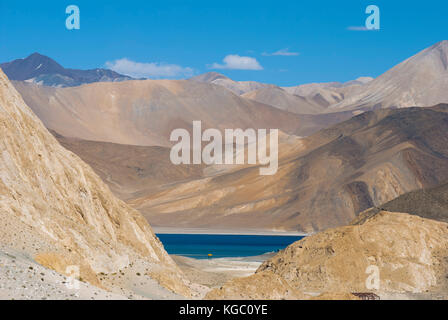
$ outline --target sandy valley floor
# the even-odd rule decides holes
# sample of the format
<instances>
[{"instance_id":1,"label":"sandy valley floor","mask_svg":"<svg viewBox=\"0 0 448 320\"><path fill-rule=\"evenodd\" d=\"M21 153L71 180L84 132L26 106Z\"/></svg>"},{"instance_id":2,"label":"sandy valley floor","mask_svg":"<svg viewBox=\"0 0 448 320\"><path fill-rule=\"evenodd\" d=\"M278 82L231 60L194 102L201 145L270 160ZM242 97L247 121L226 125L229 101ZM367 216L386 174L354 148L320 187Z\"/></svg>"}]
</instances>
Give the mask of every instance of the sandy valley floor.
<instances>
[{"instance_id":1,"label":"sandy valley floor","mask_svg":"<svg viewBox=\"0 0 448 320\"><path fill-rule=\"evenodd\" d=\"M273 256L273 254L265 254L265 255L253 257L229 258L207 259L196 259L180 256L172 256L172 257L190 281L210 288L214 288L219 287L229 280L235 278L251 276L263 262Z\"/></svg>"}]
</instances>

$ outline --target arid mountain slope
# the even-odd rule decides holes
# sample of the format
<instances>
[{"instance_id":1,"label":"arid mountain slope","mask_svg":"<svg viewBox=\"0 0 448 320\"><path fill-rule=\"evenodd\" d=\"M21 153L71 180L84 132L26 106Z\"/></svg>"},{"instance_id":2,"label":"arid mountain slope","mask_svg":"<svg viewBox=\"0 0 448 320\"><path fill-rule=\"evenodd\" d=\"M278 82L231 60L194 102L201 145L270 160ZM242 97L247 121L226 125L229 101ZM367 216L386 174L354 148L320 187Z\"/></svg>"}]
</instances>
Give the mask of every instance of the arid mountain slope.
<instances>
[{"instance_id":1,"label":"arid mountain slope","mask_svg":"<svg viewBox=\"0 0 448 320\"><path fill-rule=\"evenodd\" d=\"M96 83L73 88L53 88L33 85L21 82L13 83L26 102L49 129L53 129L63 136L91 140L133 145L146 145L167 146L171 145L169 140L172 130L179 128L191 129L193 120L201 120L204 128L224 129L229 128L275 128L291 134L307 135L339 120L340 115L330 116L296 115L273 107L240 97L220 86L192 81L149 80L145 81L129 81L118 83Z\"/></svg>"},{"instance_id":2,"label":"arid mountain slope","mask_svg":"<svg viewBox=\"0 0 448 320\"><path fill-rule=\"evenodd\" d=\"M158 193L138 198L129 203L144 213L151 223L158 226L242 228L291 230L311 232L349 223L361 212L373 206L378 206L412 190L439 185L448 178L448 104L432 108L388 109L365 113L304 139L284 139L279 146L279 168L277 174L272 176L259 176L258 167L240 168L218 175L173 185Z\"/></svg>"},{"instance_id":3,"label":"arid mountain slope","mask_svg":"<svg viewBox=\"0 0 448 320\"><path fill-rule=\"evenodd\" d=\"M307 237L291 245L263 264L252 277L231 280L220 289L215 289L207 295L209 299L292 299L329 298L355 298L349 294L372 293L384 299L397 298L409 298L446 299L448 286L448 262L446 258L448 254L448 224L401 213L382 212L361 225L336 228Z\"/></svg>"},{"instance_id":4,"label":"arid mountain slope","mask_svg":"<svg viewBox=\"0 0 448 320\"><path fill-rule=\"evenodd\" d=\"M316 102L308 99L301 96L295 95L290 94L281 88L276 87L274 88L264 88L253 91L242 95L244 97L250 99L276 107L280 109L299 114L317 114L323 111L324 107L320 105Z\"/></svg>"},{"instance_id":5,"label":"arid mountain slope","mask_svg":"<svg viewBox=\"0 0 448 320\"><path fill-rule=\"evenodd\" d=\"M284 87L283 89L290 94L295 95L302 96L320 105L325 108L342 101L351 95L351 93L361 88L373 80L373 78L367 77L359 77L361 78L344 83L337 82L321 83L313 83L301 85L293 87Z\"/></svg>"},{"instance_id":6,"label":"arid mountain slope","mask_svg":"<svg viewBox=\"0 0 448 320\"><path fill-rule=\"evenodd\" d=\"M93 171L75 155L62 147L27 106L4 74L0 70L0 150L0 213L1 217L0 232L0 245L21 252L44 266L62 273L68 272L66 268L73 265L80 266L81 278L97 286L108 287L101 280L100 273L107 274L117 273L135 263L146 267L140 272L157 280L163 285L173 291L188 296L191 292L184 282L182 275L152 231L146 220L137 212L113 196L109 189Z\"/></svg>"},{"instance_id":7,"label":"arid mountain slope","mask_svg":"<svg viewBox=\"0 0 448 320\"><path fill-rule=\"evenodd\" d=\"M388 210L394 210L398 212L404 212L420 216L428 219L432 219L448 223L448 184L444 184L434 188L419 190L405 194L381 206Z\"/></svg>"},{"instance_id":8,"label":"arid mountain slope","mask_svg":"<svg viewBox=\"0 0 448 320\"><path fill-rule=\"evenodd\" d=\"M175 165L170 162L170 149L161 147L123 145L104 142L89 141L72 138L67 138L60 135L55 132L52 132L62 146L76 154L84 161L91 166L94 171L106 182L115 195L124 200L137 197L157 190L163 185L202 177L204 165Z\"/></svg>"},{"instance_id":9,"label":"arid mountain slope","mask_svg":"<svg viewBox=\"0 0 448 320\"><path fill-rule=\"evenodd\" d=\"M418 190L407 193L391 201L381 205L380 208L372 208L362 213L353 223L359 223L383 210L399 212L404 212L426 218L448 223L448 184L446 183L436 187Z\"/></svg>"},{"instance_id":10,"label":"arid mountain slope","mask_svg":"<svg viewBox=\"0 0 448 320\"><path fill-rule=\"evenodd\" d=\"M448 56L448 41L445 40L434 45L413 56L364 86L360 87L341 102L330 107L329 112L345 110L368 110L382 108L399 108L417 106L426 107L442 103L448 103Z\"/></svg>"},{"instance_id":11,"label":"arid mountain slope","mask_svg":"<svg viewBox=\"0 0 448 320\"><path fill-rule=\"evenodd\" d=\"M312 83L300 85L292 87L284 87L283 89L292 94L300 95L305 96L309 96L319 91L319 89L330 89L334 90L356 86L361 86L365 85L374 80L373 78L369 77L361 77L357 79L343 83L339 82L316 83Z\"/></svg>"},{"instance_id":12,"label":"arid mountain slope","mask_svg":"<svg viewBox=\"0 0 448 320\"><path fill-rule=\"evenodd\" d=\"M344 83L337 82L323 83L315 83L307 84L291 87L283 87L251 81L235 81L221 74L214 72L210 72L192 78L189 80L200 82L209 83L222 86L236 94L255 100L262 103L274 106L281 109L297 113L312 114L323 112L325 108L342 101L353 92L373 80L373 78L367 77L361 77L355 80Z\"/></svg>"}]
</instances>

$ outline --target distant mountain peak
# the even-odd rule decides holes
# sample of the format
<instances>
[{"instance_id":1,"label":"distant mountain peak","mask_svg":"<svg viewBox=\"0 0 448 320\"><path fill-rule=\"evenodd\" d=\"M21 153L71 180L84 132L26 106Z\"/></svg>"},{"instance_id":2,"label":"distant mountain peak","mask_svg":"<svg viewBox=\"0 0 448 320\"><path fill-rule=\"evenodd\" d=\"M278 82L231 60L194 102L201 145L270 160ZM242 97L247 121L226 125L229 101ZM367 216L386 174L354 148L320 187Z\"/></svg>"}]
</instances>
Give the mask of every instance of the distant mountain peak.
<instances>
[{"instance_id":1,"label":"distant mountain peak","mask_svg":"<svg viewBox=\"0 0 448 320\"><path fill-rule=\"evenodd\" d=\"M209 72L190 78L190 80L191 80L199 82L203 82L210 83L216 80L221 79L226 79L230 80L231 79L226 76L217 72Z\"/></svg>"},{"instance_id":2,"label":"distant mountain peak","mask_svg":"<svg viewBox=\"0 0 448 320\"><path fill-rule=\"evenodd\" d=\"M50 58L46 56L39 53L39 52L35 52L33 53L26 58L40 57L45 58L51 59Z\"/></svg>"},{"instance_id":3,"label":"distant mountain peak","mask_svg":"<svg viewBox=\"0 0 448 320\"><path fill-rule=\"evenodd\" d=\"M362 85L360 86L367 84L375 79L371 77L367 77L365 76L363 77L358 77L357 79L346 82L341 85L341 87L345 87L355 85Z\"/></svg>"},{"instance_id":4,"label":"distant mountain peak","mask_svg":"<svg viewBox=\"0 0 448 320\"><path fill-rule=\"evenodd\" d=\"M56 87L67 87L78 86L86 83L99 82L114 82L119 81L132 80L132 78L127 76L122 75L107 69L80 70L74 69L67 69L49 57L36 52L23 59L17 59L13 61L1 64L0 67L11 80L32 82L37 84Z\"/></svg>"},{"instance_id":5,"label":"distant mountain peak","mask_svg":"<svg viewBox=\"0 0 448 320\"><path fill-rule=\"evenodd\" d=\"M363 76L362 77L358 77L358 78L354 80L356 81L364 83L367 83L373 81L374 79L373 77Z\"/></svg>"},{"instance_id":6,"label":"distant mountain peak","mask_svg":"<svg viewBox=\"0 0 448 320\"><path fill-rule=\"evenodd\" d=\"M416 55L413 57L422 57L427 56L432 54L436 54L437 57L441 52L443 56L444 55L448 55L448 42L447 40L443 40L424 50L420 52Z\"/></svg>"},{"instance_id":7,"label":"distant mountain peak","mask_svg":"<svg viewBox=\"0 0 448 320\"><path fill-rule=\"evenodd\" d=\"M412 65L415 70L421 70L427 72L426 70L432 69L432 72L440 75L443 74L446 78L448 67L448 40L443 41L439 42L428 48L418 53L409 59L405 61L402 65Z\"/></svg>"},{"instance_id":8,"label":"distant mountain peak","mask_svg":"<svg viewBox=\"0 0 448 320\"><path fill-rule=\"evenodd\" d=\"M41 62L45 62L57 65L61 67L62 68L56 61L47 56L41 54L37 52L36 52L23 59L19 59L15 61L26 61Z\"/></svg>"},{"instance_id":9,"label":"distant mountain peak","mask_svg":"<svg viewBox=\"0 0 448 320\"><path fill-rule=\"evenodd\" d=\"M432 48L441 48L448 49L448 40L444 40L442 41L441 41L435 44Z\"/></svg>"},{"instance_id":10,"label":"distant mountain peak","mask_svg":"<svg viewBox=\"0 0 448 320\"><path fill-rule=\"evenodd\" d=\"M448 83L448 41L444 40L433 45L419 52L386 72L374 80L368 83L353 94L351 98L343 101L335 105L331 106L331 110L367 110L379 108L403 108L417 106L425 107L435 105L442 102L448 102L448 91L446 90Z\"/></svg>"}]
</instances>

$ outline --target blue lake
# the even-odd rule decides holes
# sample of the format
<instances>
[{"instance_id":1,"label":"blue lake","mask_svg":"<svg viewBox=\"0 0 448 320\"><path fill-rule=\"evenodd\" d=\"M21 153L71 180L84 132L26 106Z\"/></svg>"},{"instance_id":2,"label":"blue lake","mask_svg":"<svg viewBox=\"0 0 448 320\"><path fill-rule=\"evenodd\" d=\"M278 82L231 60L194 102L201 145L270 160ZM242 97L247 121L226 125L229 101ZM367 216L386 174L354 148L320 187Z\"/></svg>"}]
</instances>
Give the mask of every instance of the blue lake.
<instances>
[{"instance_id":1,"label":"blue lake","mask_svg":"<svg viewBox=\"0 0 448 320\"><path fill-rule=\"evenodd\" d=\"M168 253L178 255L199 259L204 259L211 258L207 255L212 254L212 258L237 257L241 257L256 256L271 252L275 252L285 248L289 245L303 238L302 236L275 236L253 235L220 235L198 234L157 234Z\"/></svg>"}]
</instances>

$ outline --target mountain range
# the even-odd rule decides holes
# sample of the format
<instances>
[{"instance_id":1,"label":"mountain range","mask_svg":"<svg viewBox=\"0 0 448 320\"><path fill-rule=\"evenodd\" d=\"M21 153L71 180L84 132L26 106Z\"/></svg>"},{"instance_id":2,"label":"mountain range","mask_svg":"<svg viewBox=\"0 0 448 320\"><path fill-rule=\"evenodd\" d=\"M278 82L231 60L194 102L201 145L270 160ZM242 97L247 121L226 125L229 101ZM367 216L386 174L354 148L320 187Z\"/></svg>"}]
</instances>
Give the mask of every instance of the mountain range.
<instances>
[{"instance_id":1,"label":"mountain range","mask_svg":"<svg viewBox=\"0 0 448 320\"><path fill-rule=\"evenodd\" d=\"M10 80L25 81L42 85L54 87L69 87L96 82L115 82L131 80L132 78L127 76L121 75L113 71L105 69L80 70L74 69L66 69L49 57L36 53L34 53L26 58L14 60L15 61L0 64L0 67Z\"/></svg>"},{"instance_id":2,"label":"mountain range","mask_svg":"<svg viewBox=\"0 0 448 320\"><path fill-rule=\"evenodd\" d=\"M222 86L236 94L246 98L252 99L262 103L268 104L283 110L287 110L295 113L304 114L313 114L322 113L328 107L343 100L346 95L355 88L363 86L373 80L373 78L367 77L361 77L355 80L344 83L339 82L306 84L292 87L281 87L274 85L261 83L253 81L235 81L221 74L214 72L210 72L192 78L189 80Z\"/></svg>"},{"instance_id":3,"label":"mountain range","mask_svg":"<svg viewBox=\"0 0 448 320\"><path fill-rule=\"evenodd\" d=\"M344 110L370 110L380 108L399 108L417 106L431 106L440 103L448 103L448 92L446 89L448 85L448 41L444 40L434 45L411 57L369 83L362 87L359 87L351 93L349 97L340 102L329 107L329 111L334 112Z\"/></svg>"},{"instance_id":4,"label":"mountain range","mask_svg":"<svg viewBox=\"0 0 448 320\"><path fill-rule=\"evenodd\" d=\"M218 73L209 73L186 80L136 80L113 83L95 83L69 88L55 88L19 81L12 82L25 101L49 129L53 130L61 143L87 161L116 194L142 212L151 223L158 226L245 228L312 232L348 223L369 207L381 205L405 193L422 188L433 187L448 179L446 167L447 106L439 103L447 102L446 87L448 72L445 63L448 51L447 41L443 41L419 53L375 79L364 77L345 83L338 82L309 84L286 88L253 82L238 82ZM281 130L278 174L271 177L260 177L256 166L174 168L168 158L170 132L176 128L184 128L190 131L193 120L202 120L204 128L277 128Z\"/></svg>"},{"instance_id":5,"label":"mountain range","mask_svg":"<svg viewBox=\"0 0 448 320\"><path fill-rule=\"evenodd\" d=\"M306 138L298 139L280 138L279 169L275 176L259 177L257 167L237 167L216 175L212 174L196 180L169 185L163 191L129 201L155 225L162 225L209 228L213 226L312 232L348 223L361 212L373 206L378 206L407 192L424 187L436 186L448 179L448 105L442 105L432 108L422 108L390 109L367 112Z\"/></svg>"},{"instance_id":6,"label":"mountain range","mask_svg":"<svg viewBox=\"0 0 448 320\"><path fill-rule=\"evenodd\" d=\"M193 78L194 80L212 83L223 86L238 94L245 95L258 101L280 107L282 109L290 109L291 102L285 103L285 100L294 100L293 96L298 96L303 99L295 99L294 107L301 113L301 104L309 112L309 103L316 104L322 108L311 109L311 113L321 112L330 113L344 111L360 112L382 108L400 108L418 106L430 106L448 102L448 92L446 88L448 84L448 41L444 40L418 53L394 67L375 79L368 77L361 77L355 80L344 83L337 82L304 84L297 86L281 88L273 85L250 82L238 82L216 73L210 73ZM302 100L306 98L307 104ZM282 95L282 100L277 96Z\"/></svg>"},{"instance_id":7,"label":"mountain range","mask_svg":"<svg viewBox=\"0 0 448 320\"><path fill-rule=\"evenodd\" d=\"M352 112L343 112L330 115L321 115L295 114L278 108L236 95L222 86L185 80L145 80L143 81L128 81L117 83L97 83L71 88L55 88L22 82L14 82L15 87L21 94L26 102L44 123L49 128L64 136L89 140L133 145L156 146L168 146L172 144L169 140L172 130L183 127L191 132L193 120L201 120L203 128L215 128L221 130L228 128L268 128L275 128L289 134L308 135L330 125L351 117Z\"/></svg>"},{"instance_id":8,"label":"mountain range","mask_svg":"<svg viewBox=\"0 0 448 320\"><path fill-rule=\"evenodd\" d=\"M13 81L0 70L0 133L2 138L0 158L0 238L1 280L14 286L0 293L10 298L23 298L29 287L37 293L54 291L63 296L69 293L59 285L70 275L67 269L77 265L83 289L96 290L81 296L91 298L98 293L126 298L160 298L201 297L205 288L191 282L166 252L151 227L222 229L236 231L291 231L308 234L305 238L272 255L249 277L234 279L208 292L207 299L306 299L425 298L446 299L448 290L447 235L448 209L448 41L442 41L406 60L377 78L362 77L346 83L332 82L283 87L255 82L236 81L217 73L209 73L186 80L136 80L102 69L86 71L65 69L49 58L37 54L2 65ZM278 173L271 176L259 176L259 165L173 165L170 160L170 131L179 128L190 130L194 120L201 120L204 128L268 128L280 129ZM370 270L378 270L380 286L367 288ZM49 282L45 277L50 268L53 279Z\"/></svg>"}]
</instances>

